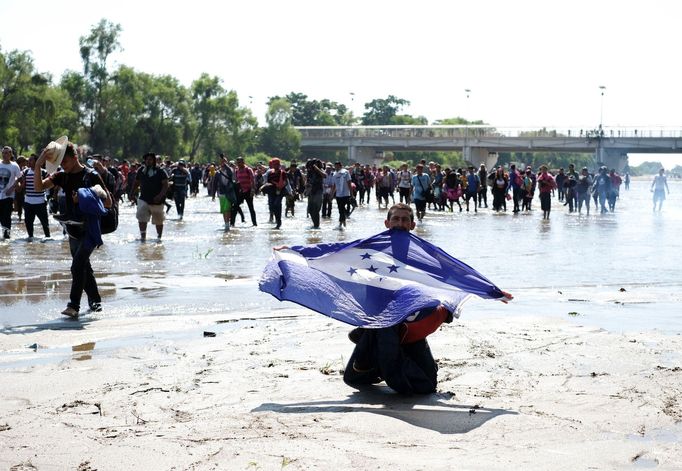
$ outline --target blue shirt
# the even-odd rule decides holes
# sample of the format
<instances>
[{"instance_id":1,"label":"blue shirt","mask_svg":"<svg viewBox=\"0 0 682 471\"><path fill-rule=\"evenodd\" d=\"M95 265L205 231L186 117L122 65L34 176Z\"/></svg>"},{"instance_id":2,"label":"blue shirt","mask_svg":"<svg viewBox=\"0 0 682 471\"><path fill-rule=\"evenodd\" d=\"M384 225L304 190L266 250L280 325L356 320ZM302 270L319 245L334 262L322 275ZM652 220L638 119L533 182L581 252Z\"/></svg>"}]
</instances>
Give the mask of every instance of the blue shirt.
<instances>
[{"instance_id":1,"label":"blue shirt","mask_svg":"<svg viewBox=\"0 0 682 471\"><path fill-rule=\"evenodd\" d=\"M423 174L420 176L415 174L412 178L413 195L413 199L418 200L426 200L424 194L430 187L430 178L427 174Z\"/></svg>"}]
</instances>

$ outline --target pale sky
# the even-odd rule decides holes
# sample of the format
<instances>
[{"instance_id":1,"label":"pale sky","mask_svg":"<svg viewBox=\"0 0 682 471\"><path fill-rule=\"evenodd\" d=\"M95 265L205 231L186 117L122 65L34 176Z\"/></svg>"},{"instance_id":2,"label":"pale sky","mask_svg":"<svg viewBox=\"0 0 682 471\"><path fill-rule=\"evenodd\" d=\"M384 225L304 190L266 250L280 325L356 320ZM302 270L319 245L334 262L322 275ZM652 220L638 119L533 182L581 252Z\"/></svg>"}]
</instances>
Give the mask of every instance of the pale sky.
<instances>
[{"instance_id":1,"label":"pale sky","mask_svg":"<svg viewBox=\"0 0 682 471\"><path fill-rule=\"evenodd\" d=\"M0 46L4 52L15 49L32 51L37 70L52 73L56 82L66 69L81 70L78 39L103 17L123 27L120 40L124 50L112 56L111 69L122 63L148 73L173 75L187 86L203 72L221 77L226 88L236 90L243 105L250 106L261 121L268 96L303 92L313 99L327 98L350 105L356 115L363 115L365 102L392 94L412 102L403 112L432 120L460 115L468 119L481 119L495 126L596 128L601 120L604 126L655 127L681 128L682 88L679 81L679 20L682 16L682 2L657 0L452 1L356 0L308 0L190 1L0 0ZM674 159L652 155L645 159L682 163L682 155ZM599 86L606 86L603 99ZM472 90L467 100L465 88Z\"/></svg>"}]
</instances>

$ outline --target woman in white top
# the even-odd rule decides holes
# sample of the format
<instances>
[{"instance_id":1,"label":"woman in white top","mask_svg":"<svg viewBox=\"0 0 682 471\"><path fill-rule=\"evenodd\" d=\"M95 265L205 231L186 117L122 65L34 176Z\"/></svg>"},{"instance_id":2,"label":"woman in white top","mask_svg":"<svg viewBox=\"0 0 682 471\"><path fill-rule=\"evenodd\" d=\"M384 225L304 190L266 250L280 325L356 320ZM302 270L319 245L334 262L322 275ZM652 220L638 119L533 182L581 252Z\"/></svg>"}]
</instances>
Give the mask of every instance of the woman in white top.
<instances>
[{"instance_id":1,"label":"woman in white top","mask_svg":"<svg viewBox=\"0 0 682 471\"><path fill-rule=\"evenodd\" d=\"M37 192L34 185L35 177L34 169L36 159L36 155L31 155L28 162L28 166L23 170L20 178L19 183L25 190L24 205L25 221L29 241L33 240L34 228L34 222L36 215L42 226L45 237L50 238L49 222L47 208L47 204L45 192ZM43 169L41 169L43 179L47 178L47 172Z\"/></svg>"}]
</instances>

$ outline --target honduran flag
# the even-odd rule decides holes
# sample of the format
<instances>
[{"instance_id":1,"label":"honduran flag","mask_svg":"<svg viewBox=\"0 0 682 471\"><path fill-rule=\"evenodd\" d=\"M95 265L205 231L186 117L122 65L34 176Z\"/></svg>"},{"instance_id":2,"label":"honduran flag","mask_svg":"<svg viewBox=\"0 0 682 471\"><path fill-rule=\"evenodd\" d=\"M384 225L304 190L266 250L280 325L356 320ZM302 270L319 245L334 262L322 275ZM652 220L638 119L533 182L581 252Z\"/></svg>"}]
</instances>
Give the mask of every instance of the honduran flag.
<instances>
[{"instance_id":1,"label":"honduran flag","mask_svg":"<svg viewBox=\"0 0 682 471\"><path fill-rule=\"evenodd\" d=\"M473 295L488 299L506 300L506 294L486 278L469 266L449 255L439 248L405 230L392 229L365 239L344 243L297 246L274 252L259 281L259 289L281 300L291 301L330 317L354 326L380 328L399 324L413 313L442 304L458 318L462 304Z\"/></svg>"}]
</instances>

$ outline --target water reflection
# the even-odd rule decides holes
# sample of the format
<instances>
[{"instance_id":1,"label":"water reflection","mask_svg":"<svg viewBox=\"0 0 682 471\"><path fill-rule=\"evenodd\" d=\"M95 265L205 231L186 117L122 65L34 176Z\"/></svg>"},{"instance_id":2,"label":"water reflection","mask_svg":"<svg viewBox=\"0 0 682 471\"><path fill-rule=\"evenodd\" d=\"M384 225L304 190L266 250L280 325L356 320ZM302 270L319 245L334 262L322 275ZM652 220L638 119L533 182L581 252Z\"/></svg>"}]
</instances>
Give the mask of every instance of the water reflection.
<instances>
[{"instance_id":1,"label":"water reflection","mask_svg":"<svg viewBox=\"0 0 682 471\"><path fill-rule=\"evenodd\" d=\"M72 346L73 360L78 361L84 361L92 359L91 353L95 347L95 342L89 342L83 344Z\"/></svg>"}]
</instances>

